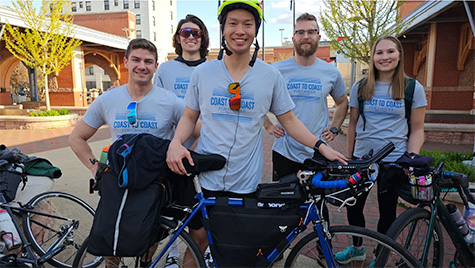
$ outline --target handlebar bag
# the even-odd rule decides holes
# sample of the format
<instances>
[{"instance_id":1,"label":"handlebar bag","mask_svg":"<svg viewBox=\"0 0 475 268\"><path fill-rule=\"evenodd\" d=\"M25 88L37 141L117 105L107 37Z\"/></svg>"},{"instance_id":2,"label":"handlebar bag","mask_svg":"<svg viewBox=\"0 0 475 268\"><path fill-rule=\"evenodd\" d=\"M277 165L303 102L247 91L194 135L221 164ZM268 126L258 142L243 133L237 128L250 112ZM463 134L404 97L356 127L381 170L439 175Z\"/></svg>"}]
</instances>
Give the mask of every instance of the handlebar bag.
<instances>
[{"instance_id":1,"label":"handlebar bag","mask_svg":"<svg viewBox=\"0 0 475 268\"><path fill-rule=\"evenodd\" d=\"M0 167L0 192L3 194L6 201L10 202L14 200L16 196L17 190L21 181L24 187L27 179L25 172L19 172L14 169L12 164L7 164Z\"/></svg>"},{"instance_id":2,"label":"handlebar bag","mask_svg":"<svg viewBox=\"0 0 475 268\"><path fill-rule=\"evenodd\" d=\"M117 180L118 175L111 168L102 175L101 190L101 198L97 207L90 234L88 246L88 252L97 256L110 256L131 257L140 256L144 254L154 242L158 241L160 218L160 211L167 199L165 190L167 183L163 183L156 179L145 188L140 190L119 187Z\"/></svg>"},{"instance_id":3,"label":"handlebar bag","mask_svg":"<svg viewBox=\"0 0 475 268\"><path fill-rule=\"evenodd\" d=\"M216 197L216 206L209 209L209 227L204 220L204 226L211 231L212 237L211 252L219 267L252 267L259 263L265 263L262 265L267 267L269 263L265 257L275 248L283 250L287 243L285 239L290 232L299 225L302 216L298 214L298 206L291 207L287 205L283 207L271 208L259 208L258 203L256 199L247 198L243 199L244 206L240 207L228 206L228 197Z\"/></svg>"}]
</instances>

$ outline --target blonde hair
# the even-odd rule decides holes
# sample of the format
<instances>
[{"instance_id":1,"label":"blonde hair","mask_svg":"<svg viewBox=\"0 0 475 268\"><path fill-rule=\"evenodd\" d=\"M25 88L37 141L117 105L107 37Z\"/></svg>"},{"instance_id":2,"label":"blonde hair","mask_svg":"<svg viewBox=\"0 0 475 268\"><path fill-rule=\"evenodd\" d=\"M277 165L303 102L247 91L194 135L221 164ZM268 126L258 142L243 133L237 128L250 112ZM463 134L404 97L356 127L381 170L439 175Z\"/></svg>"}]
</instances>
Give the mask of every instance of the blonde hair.
<instances>
[{"instance_id":1,"label":"blonde hair","mask_svg":"<svg viewBox=\"0 0 475 268\"><path fill-rule=\"evenodd\" d=\"M371 100L374 90L376 81L378 78L378 71L374 65L374 57L376 50L377 45L383 40L388 40L393 42L398 50L400 54L399 62L397 66L393 75L391 83L392 91L392 98L395 100L404 99L404 83L406 77L404 73L404 54L401 42L395 37L387 35L378 38L374 44L371 51L370 62L369 70L366 76L362 78L359 82L359 88L361 88L358 93L358 96L362 96L363 100Z\"/></svg>"}]
</instances>

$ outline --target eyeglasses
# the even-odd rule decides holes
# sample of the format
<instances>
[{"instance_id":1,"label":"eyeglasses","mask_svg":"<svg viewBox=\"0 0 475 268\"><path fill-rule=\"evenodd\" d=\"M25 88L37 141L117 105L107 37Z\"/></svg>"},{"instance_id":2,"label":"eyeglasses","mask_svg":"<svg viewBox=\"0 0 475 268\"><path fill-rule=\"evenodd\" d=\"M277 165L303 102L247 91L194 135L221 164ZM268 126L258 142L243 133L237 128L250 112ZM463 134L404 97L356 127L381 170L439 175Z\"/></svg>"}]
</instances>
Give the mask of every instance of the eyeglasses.
<instances>
[{"instance_id":1,"label":"eyeglasses","mask_svg":"<svg viewBox=\"0 0 475 268\"><path fill-rule=\"evenodd\" d=\"M300 35L302 36L306 33L310 36L311 36L315 35L319 33L319 30L317 29L309 29L307 30L296 30L295 33L296 35Z\"/></svg>"},{"instance_id":2,"label":"eyeglasses","mask_svg":"<svg viewBox=\"0 0 475 268\"><path fill-rule=\"evenodd\" d=\"M179 32L181 37L187 38L191 35L196 39L201 38L201 34L202 34L201 30L192 28L182 28Z\"/></svg>"},{"instance_id":3,"label":"eyeglasses","mask_svg":"<svg viewBox=\"0 0 475 268\"><path fill-rule=\"evenodd\" d=\"M228 86L228 90L231 94L235 94L235 96L229 99L229 105L230 109L236 111L240 109L241 105L240 84L238 83L232 83Z\"/></svg>"},{"instance_id":4,"label":"eyeglasses","mask_svg":"<svg viewBox=\"0 0 475 268\"><path fill-rule=\"evenodd\" d=\"M131 111L126 115L127 119L129 122L129 124L133 126L137 121L136 112L137 102L133 101L135 102L132 102L128 105L127 110Z\"/></svg>"}]
</instances>

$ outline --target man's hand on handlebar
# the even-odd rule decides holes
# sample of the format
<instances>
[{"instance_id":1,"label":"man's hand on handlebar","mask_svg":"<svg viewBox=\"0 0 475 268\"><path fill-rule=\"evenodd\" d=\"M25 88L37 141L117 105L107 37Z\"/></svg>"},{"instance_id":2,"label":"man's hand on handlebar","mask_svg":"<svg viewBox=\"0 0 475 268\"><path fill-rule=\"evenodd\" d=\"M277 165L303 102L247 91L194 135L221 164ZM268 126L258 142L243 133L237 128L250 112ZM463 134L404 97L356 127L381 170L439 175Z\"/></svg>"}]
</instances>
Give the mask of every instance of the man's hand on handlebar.
<instances>
[{"instance_id":1,"label":"man's hand on handlebar","mask_svg":"<svg viewBox=\"0 0 475 268\"><path fill-rule=\"evenodd\" d=\"M181 143L175 140L172 140L169 145L169 147L167 153L167 157L166 161L169 168L174 172L181 175L186 175L187 173L182 161L183 158L187 158L191 166L194 166L194 163L190 153Z\"/></svg>"},{"instance_id":2,"label":"man's hand on handlebar","mask_svg":"<svg viewBox=\"0 0 475 268\"><path fill-rule=\"evenodd\" d=\"M345 161L348 160L344 155L327 146L326 144L322 144L319 148L318 150L320 154L321 154L326 158L331 161L338 160L341 164L345 165L349 164Z\"/></svg>"}]
</instances>

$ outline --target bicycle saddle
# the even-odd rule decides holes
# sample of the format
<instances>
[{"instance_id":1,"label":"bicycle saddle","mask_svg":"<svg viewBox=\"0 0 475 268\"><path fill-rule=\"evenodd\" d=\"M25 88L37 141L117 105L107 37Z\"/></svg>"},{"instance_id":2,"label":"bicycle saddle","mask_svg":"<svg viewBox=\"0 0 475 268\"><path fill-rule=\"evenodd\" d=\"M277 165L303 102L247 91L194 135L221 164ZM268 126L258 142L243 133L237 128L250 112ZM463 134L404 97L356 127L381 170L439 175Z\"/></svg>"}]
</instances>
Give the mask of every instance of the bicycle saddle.
<instances>
[{"instance_id":1,"label":"bicycle saddle","mask_svg":"<svg viewBox=\"0 0 475 268\"><path fill-rule=\"evenodd\" d=\"M195 174L195 175L205 171L218 170L223 168L227 160L223 156L216 154L207 154L209 155L200 154L190 150L191 156L195 165L191 166L186 158L183 159L183 164L188 173Z\"/></svg>"}]
</instances>

